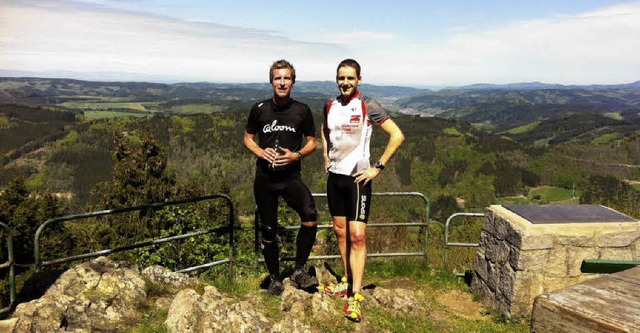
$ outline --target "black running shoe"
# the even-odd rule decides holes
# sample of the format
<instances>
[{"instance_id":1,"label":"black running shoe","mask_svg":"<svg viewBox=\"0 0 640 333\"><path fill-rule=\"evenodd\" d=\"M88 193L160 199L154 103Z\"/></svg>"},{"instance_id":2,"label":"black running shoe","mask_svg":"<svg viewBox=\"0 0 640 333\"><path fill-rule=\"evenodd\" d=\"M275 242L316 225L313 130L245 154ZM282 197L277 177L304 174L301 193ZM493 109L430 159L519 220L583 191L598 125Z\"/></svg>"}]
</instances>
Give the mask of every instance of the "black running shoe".
<instances>
[{"instance_id":1,"label":"black running shoe","mask_svg":"<svg viewBox=\"0 0 640 333\"><path fill-rule=\"evenodd\" d=\"M308 274L304 269L296 269L290 277L291 284L295 287L299 289L304 289L316 287L319 285L317 278Z\"/></svg>"},{"instance_id":2,"label":"black running shoe","mask_svg":"<svg viewBox=\"0 0 640 333\"><path fill-rule=\"evenodd\" d=\"M267 293L274 296L279 296L284 290L284 286L282 282L276 278L272 277L269 285L267 289Z\"/></svg>"}]
</instances>

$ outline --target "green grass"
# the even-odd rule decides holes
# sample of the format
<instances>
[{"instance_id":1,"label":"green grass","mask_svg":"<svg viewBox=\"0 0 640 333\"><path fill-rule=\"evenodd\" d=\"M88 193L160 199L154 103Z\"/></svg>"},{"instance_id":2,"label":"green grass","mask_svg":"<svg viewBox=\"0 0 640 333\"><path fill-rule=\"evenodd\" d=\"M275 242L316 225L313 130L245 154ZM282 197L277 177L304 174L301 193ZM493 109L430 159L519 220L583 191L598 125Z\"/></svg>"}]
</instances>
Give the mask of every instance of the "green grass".
<instances>
[{"instance_id":1,"label":"green grass","mask_svg":"<svg viewBox=\"0 0 640 333\"><path fill-rule=\"evenodd\" d=\"M607 112L609 113L605 113L604 116L607 117L617 120L622 120L623 118L620 112Z\"/></svg>"},{"instance_id":2,"label":"green grass","mask_svg":"<svg viewBox=\"0 0 640 333\"><path fill-rule=\"evenodd\" d=\"M116 118L119 117L148 117L152 115L150 113L128 112L103 111L85 111L84 114L87 118L94 119Z\"/></svg>"},{"instance_id":3,"label":"green grass","mask_svg":"<svg viewBox=\"0 0 640 333\"><path fill-rule=\"evenodd\" d=\"M224 109L220 106L213 105L207 104L187 104L185 105L175 106L170 109L171 112L179 113L183 114L206 113L218 112Z\"/></svg>"},{"instance_id":4,"label":"green grass","mask_svg":"<svg viewBox=\"0 0 640 333\"><path fill-rule=\"evenodd\" d=\"M578 190L575 191L575 197L573 194L573 190L569 189L560 188L554 187L542 187L542 188L531 190L528 195L532 202L540 201L550 203L570 203L579 198L582 192Z\"/></svg>"},{"instance_id":5,"label":"green grass","mask_svg":"<svg viewBox=\"0 0 640 333\"><path fill-rule=\"evenodd\" d=\"M573 190L549 186L543 186L545 187L534 188L529 191L528 195L524 195L499 198L497 203L502 205L513 204L578 204L582 191L580 190L576 190L574 195Z\"/></svg>"},{"instance_id":6,"label":"green grass","mask_svg":"<svg viewBox=\"0 0 640 333\"><path fill-rule=\"evenodd\" d=\"M113 108L129 109L141 111L146 111L145 103L131 102L116 102L112 101L96 102L95 101L89 102L79 102L64 102L57 105L69 108L80 108L102 110L115 109Z\"/></svg>"},{"instance_id":7,"label":"green grass","mask_svg":"<svg viewBox=\"0 0 640 333\"><path fill-rule=\"evenodd\" d=\"M240 278L231 279L228 275L219 275L212 279L205 278L205 281L219 289L222 292L240 297L256 290L256 286L258 286L264 277L257 276L253 275Z\"/></svg>"},{"instance_id":8,"label":"green grass","mask_svg":"<svg viewBox=\"0 0 640 333\"><path fill-rule=\"evenodd\" d=\"M444 134L454 136L459 136L463 135L456 129L451 127L449 128L445 128L443 131Z\"/></svg>"},{"instance_id":9,"label":"green grass","mask_svg":"<svg viewBox=\"0 0 640 333\"><path fill-rule=\"evenodd\" d=\"M135 327L132 328L125 331L127 333L168 333L168 329L164 324L168 314L167 310L150 310L143 313L141 323Z\"/></svg>"},{"instance_id":10,"label":"green grass","mask_svg":"<svg viewBox=\"0 0 640 333\"><path fill-rule=\"evenodd\" d=\"M540 123L540 121L536 121L525 125L513 128L507 131L506 132L506 133L514 135L516 134L520 134L529 132L536 128Z\"/></svg>"},{"instance_id":11,"label":"green grass","mask_svg":"<svg viewBox=\"0 0 640 333\"><path fill-rule=\"evenodd\" d=\"M608 133L593 139L593 140L590 141L594 144L606 144L611 142L617 139L619 139L623 138L623 137L622 133Z\"/></svg>"}]
</instances>

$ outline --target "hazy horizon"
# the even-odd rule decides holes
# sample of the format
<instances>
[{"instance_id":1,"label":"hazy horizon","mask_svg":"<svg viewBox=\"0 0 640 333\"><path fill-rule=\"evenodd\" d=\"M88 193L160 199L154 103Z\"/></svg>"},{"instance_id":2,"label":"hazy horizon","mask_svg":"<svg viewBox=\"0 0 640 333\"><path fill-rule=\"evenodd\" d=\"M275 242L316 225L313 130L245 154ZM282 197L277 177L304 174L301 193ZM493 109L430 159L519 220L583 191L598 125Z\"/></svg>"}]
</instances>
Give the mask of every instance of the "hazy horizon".
<instances>
[{"instance_id":1,"label":"hazy horizon","mask_svg":"<svg viewBox=\"0 0 640 333\"><path fill-rule=\"evenodd\" d=\"M94 82L128 82L169 84L188 83L232 84L234 85L253 84L268 84L268 81L240 81L236 82L226 81L200 80L192 80L159 76L134 74L130 73L94 73L52 72L40 72L42 73L19 71L8 71L0 69L0 78L31 78L54 79L67 79ZM380 86L395 86L408 88L421 89L440 90L450 88L460 88L478 85L502 86L517 85L555 85L568 87L575 86L583 87L594 86L611 86L635 84L640 84L640 79L621 83L597 83L575 84L564 84L553 82L527 81L519 82L496 83L478 82L460 85L438 85L429 83L408 85L406 84L364 83L365 85ZM333 83L331 80L297 80L298 83L326 82Z\"/></svg>"},{"instance_id":2,"label":"hazy horizon","mask_svg":"<svg viewBox=\"0 0 640 333\"><path fill-rule=\"evenodd\" d=\"M202 82L264 82L268 67L275 59L286 58L296 66L300 81L332 81L338 61L353 57L363 65L363 82L379 85L417 86L462 86L476 83L505 84L516 82L539 82L568 85L619 84L634 82L640 78L640 57L635 56L640 46L640 1L582 0L522 2L465 0L453 2L400 0L392 3L376 0L354 6L352 11L342 10L343 2L332 0L321 2L285 2L278 6L255 0L186 1L156 0L123 1L116 0L0 0L0 70L35 73L75 73L72 78L91 80L148 80Z\"/></svg>"}]
</instances>

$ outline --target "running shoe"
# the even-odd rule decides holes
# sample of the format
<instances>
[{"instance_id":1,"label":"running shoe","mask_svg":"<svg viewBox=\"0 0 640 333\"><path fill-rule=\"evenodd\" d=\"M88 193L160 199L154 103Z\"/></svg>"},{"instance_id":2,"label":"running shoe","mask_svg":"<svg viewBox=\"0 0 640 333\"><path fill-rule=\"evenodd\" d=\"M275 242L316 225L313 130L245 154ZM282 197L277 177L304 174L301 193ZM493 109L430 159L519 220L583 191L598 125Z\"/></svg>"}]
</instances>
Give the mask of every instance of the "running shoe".
<instances>
[{"instance_id":1,"label":"running shoe","mask_svg":"<svg viewBox=\"0 0 640 333\"><path fill-rule=\"evenodd\" d=\"M324 287L324 292L329 295L334 296L342 297L347 296L349 285L346 277L342 277L341 281L335 284L331 284L327 286Z\"/></svg>"},{"instance_id":2,"label":"running shoe","mask_svg":"<svg viewBox=\"0 0 640 333\"><path fill-rule=\"evenodd\" d=\"M355 322L361 322L362 318L362 311L361 313L362 304L364 301L364 297L359 293L355 293L353 296L349 297L347 302L344 307L345 313L345 317Z\"/></svg>"},{"instance_id":3,"label":"running shoe","mask_svg":"<svg viewBox=\"0 0 640 333\"><path fill-rule=\"evenodd\" d=\"M290 277L291 284L295 287L299 289L304 289L316 287L319 285L317 278L308 274L304 269L296 269Z\"/></svg>"},{"instance_id":4,"label":"running shoe","mask_svg":"<svg viewBox=\"0 0 640 333\"><path fill-rule=\"evenodd\" d=\"M277 278L272 276L271 281L267 289L267 293L274 296L279 296L284 290L284 286L282 282L278 279Z\"/></svg>"}]
</instances>

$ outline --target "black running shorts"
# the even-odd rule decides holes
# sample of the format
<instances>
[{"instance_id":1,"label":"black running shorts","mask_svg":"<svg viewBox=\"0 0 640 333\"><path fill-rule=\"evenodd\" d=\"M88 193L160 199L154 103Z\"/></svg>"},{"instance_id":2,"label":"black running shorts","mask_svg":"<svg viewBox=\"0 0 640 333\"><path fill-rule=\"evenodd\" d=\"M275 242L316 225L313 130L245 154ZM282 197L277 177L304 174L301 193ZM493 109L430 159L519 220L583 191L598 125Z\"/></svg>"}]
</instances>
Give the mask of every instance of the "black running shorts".
<instances>
[{"instance_id":1,"label":"black running shorts","mask_svg":"<svg viewBox=\"0 0 640 333\"><path fill-rule=\"evenodd\" d=\"M327 196L330 213L333 216L345 216L348 221L357 221L367 223L370 209L372 194L372 182L370 181L364 186L360 183L354 183L355 177L332 173L330 172L328 177L327 186Z\"/></svg>"}]
</instances>

